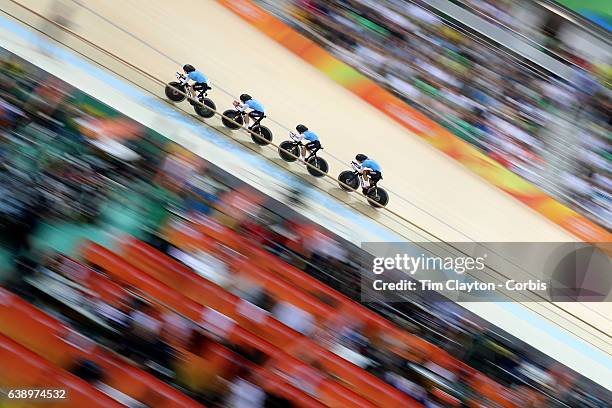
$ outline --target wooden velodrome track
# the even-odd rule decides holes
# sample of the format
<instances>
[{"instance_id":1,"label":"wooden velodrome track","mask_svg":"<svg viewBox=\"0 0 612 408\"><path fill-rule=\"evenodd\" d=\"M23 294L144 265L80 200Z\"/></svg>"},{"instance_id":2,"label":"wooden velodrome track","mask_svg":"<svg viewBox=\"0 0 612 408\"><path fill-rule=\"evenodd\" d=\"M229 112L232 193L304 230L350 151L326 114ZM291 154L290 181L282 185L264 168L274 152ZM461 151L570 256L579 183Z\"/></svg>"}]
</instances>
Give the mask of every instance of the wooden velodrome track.
<instances>
[{"instance_id":1,"label":"wooden velodrome track","mask_svg":"<svg viewBox=\"0 0 612 408\"><path fill-rule=\"evenodd\" d=\"M90 0L84 5L72 0L62 0L73 9L73 30L93 43L125 60L163 82L172 80L174 72L184 63L191 62L211 77L215 89L211 94L220 111L231 105L232 97L242 92L251 93L265 104L272 119L289 127L303 122L320 134L333 176L358 152L365 152L376 158L385 168L384 186L392 192L389 212L372 210L364 201L342 195L331 180L307 180L333 195L347 200L353 208L368 215L402 236L412 240L429 240L433 236L448 241L523 241L562 242L576 240L573 236L468 171L387 118L296 58L211 0L191 0L178 3L161 0ZM563 304L529 303L528 308L606 353L611 354L612 312L609 304ZM158 95L164 95L161 86L69 35L62 35L61 40L71 47L94 58L114 72ZM1 0L2 9L38 26L42 23L10 0ZM18 2L39 13L47 14L53 0L22 0ZM274 132L277 143L285 138L286 130L277 123L268 123ZM275 149L259 149L263 155L279 163ZM208 122L229 135L216 117ZM233 136L241 142L250 139L245 135ZM296 164L290 169L306 174ZM474 309L485 307L476 303Z\"/></svg>"}]
</instances>

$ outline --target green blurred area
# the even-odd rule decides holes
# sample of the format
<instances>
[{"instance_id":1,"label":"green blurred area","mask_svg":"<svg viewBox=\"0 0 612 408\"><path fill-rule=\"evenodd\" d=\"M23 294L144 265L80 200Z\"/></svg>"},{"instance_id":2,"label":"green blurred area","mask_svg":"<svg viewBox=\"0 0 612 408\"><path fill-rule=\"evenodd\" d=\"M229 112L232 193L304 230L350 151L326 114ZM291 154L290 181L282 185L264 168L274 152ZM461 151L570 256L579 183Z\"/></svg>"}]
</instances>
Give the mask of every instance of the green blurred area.
<instances>
[{"instance_id":1,"label":"green blurred area","mask_svg":"<svg viewBox=\"0 0 612 408\"><path fill-rule=\"evenodd\" d=\"M55 166L74 159L90 163L103 162L104 158L97 155L85 140L75 119L111 119L130 120L121 113L91 96L62 82L53 82L55 78L31 64L0 48L0 96L8 103L26 112L35 112L48 106L47 100L39 95L39 87L49 81L54 86L58 84L66 94L57 107L52 107L50 114L57 128L52 131L44 126L33 122L21 124L14 129L0 129L0 154L4 150L6 160L1 163L7 165L14 171L21 172L31 177L37 177ZM110 247L115 236L126 233L141 237L144 229L156 229L167 217L166 204L178 200L173 194L151 182L129 181L112 186L95 222L83 222L79 220L72 220L70 216L46 220L37 225L31 237L32 255L53 249L74 256L79 248L79 244L88 239ZM129 140L125 143L147 159L147 165L153 166L162 160L170 141L161 135L140 125L141 137ZM14 271L14 254L6 247L11 236L0 236L0 283ZM5 113L0 106L0 118Z\"/></svg>"},{"instance_id":2,"label":"green blurred area","mask_svg":"<svg viewBox=\"0 0 612 408\"><path fill-rule=\"evenodd\" d=\"M600 25L608 30L612 29L612 0L556 0L556 2L569 9L589 19L595 23Z\"/></svg>"}]
</instances>

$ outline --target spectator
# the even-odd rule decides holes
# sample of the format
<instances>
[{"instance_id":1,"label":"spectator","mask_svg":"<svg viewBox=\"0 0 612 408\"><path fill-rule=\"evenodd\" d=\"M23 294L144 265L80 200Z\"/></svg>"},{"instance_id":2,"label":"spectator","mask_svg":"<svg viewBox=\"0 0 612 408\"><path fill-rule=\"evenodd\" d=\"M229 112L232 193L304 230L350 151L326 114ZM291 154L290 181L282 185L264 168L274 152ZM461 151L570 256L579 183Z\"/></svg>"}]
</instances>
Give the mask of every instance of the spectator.
<instances>
[{"instance_id":1,"label":"spectator","mask_svg":"<svg viewBox=\"0 0 612 408\"><path fill-rule=\"evenodd\" d=\"M95 386L98 384L103 382L104 378L104 372L102 368L97 364L90 360L84 359L80 359L75 362L73 367L70 371L75 375L85 381Z\"/></svg>"},{"instance_id":2,"label":"spectator","mask_svg":"<svg viewBox=\"0 0 612 408\"><path fill-rule=\"evenodd\" d=\"M133 309L129 314L129 325L124 340L124 353L139 362L144 363L151 360L165 367L169 366L169 353L168 346L160 340L160 336L162 327L162 323L156 310L147 302L137 299Z\"/></svg>"},{"instance_id":3,"label":"spectator","mask_svg":"<svg viewBox=\"0 0 612 408\"><path fill-rule=\"evenodd\" d=\"M313 332L315 328L315 321L313 316L309 313L297 307L290 303L283 301L281 301L273 308L272 313L275 318L289 327L309 337Z\"/></svg>"},{"instance_id":4,"label":"spectator","mask_svg":"<svg viewBox=\"0 0 612 408\"><path fill-rule=\"evenodd\" d=\"M234 408L263 408L266 398L266 394L260 387L256 385L254 380L255 376L250 370L251 369L244 367L230 386L229 395L226 401L227 406Z\"/></svg>"},{"instance_id":5,"label":"spectator","mask_svg":"<svg viewBox=\"0 0 612 408\"><path fill-rule=\"evenodd\" d=\"M516 57L502 50L486 47L478 37L458 31L455 24L446 24L418 2L403 3L395 1L334 1L330 2L289 0L290 8L276 7L274 12L281 13L292 24L300 26L306 21L310 31L320 33L324 39L316 37L336 55L401 96L465 139L491 155L502 164L600 223L610 226L609 218L600 216L607 213L605 203L595 194L583 200L557 194L565 189L563 183L572 178L550 177L565 170L566 161L545 159L539 154L542 149L541 133L561 119L580 118L577 125L609 122L609 112L610 94L599 81L605 82L605 75L599 77L601 63L576 69L577 86L562 82L538 70L517 62ZM490 0L474 0L467 4L492 21L509 26L518 25L508 10L508 3ZM306 19L291 19L291 13L304 15ZM595 149L589 145L583 145L580 150L590 152ZM565 141L567 151L575 149L571 141ZM605 169L600 162L596 170ZM564 137L555 132L555 138ZM577 61L570 51L571 60ZM551 141L563 144L563 140Z\"/></svg>"},{"instance_id":6,"label":"spectator","mask_svg":"<svg viewBox=\"0 0 612 408\"><path fill-rule=\"evenodd\" d=\"M163 342L174 347L179 347L183 348L187 347L192 336L193 329L193 324L188 320L174 312L170 311L166 311L162 316L161 338Z\"/></svg>"}]
</instances>

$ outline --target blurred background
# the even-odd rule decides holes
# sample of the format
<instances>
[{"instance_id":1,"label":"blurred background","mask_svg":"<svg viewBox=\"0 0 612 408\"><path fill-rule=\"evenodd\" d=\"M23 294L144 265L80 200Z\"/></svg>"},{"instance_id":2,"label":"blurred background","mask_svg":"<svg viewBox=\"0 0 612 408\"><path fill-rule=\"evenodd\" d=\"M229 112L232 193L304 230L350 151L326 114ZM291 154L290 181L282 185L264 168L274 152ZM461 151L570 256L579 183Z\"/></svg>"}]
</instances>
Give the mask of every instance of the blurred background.
<instances>
[{"instance_id":1,"label":"blurred background","mask_svg":"<svg viewBox=\"0 0 612 408\"><path fill-rule=\"evenodd\" d=\"M302 214L308 196L299 184L276 198L255 189L243 176L214 164L210 156L191 151L14 52L0 48L0 389L66 388L68 397L53 406L210 407L609 407L612 402L610 391L456 304L441 299L406 297L402 302L361 304L360 288L367 275L371 255ZM281 0L256 2L285 21L497 161L602 226L611 227L611 192L609 4L595 1L592 10L577 2L477 1L434 2ZM31 47L61 66L57 50L48 46L49 37L60 43L76 40L69 30L79 28L73 16L79 2L56 1L29 28L39 30L40 41ZM490 38L505 32L516 44ZM593 38L589 49L579 46L588 36ZM491 24L476 28L476 18ZM13 40L0 36L3 47Z\"/></svg>"},{"instance_id":2,"label":"blurred background","mask_svg":"<svg viewBox=\"0 0 612 408\"><path fill-rule=\"evenodd\" d=\"M457 135L481 149L497 161L585 215L608 228L612 219L610 195L610 90L611 60L609 32L596 26L581 30L563 11L530 1L456 1L452 2L420 1L336 1L297 0L293 1L259 1L263 6L319 42L335 55L382 84L409 103L431 116ZM576 13L583 12L605 27L605 19L610 17L608 2L589 1L574 4Z\"/></svg>"}]
</instances>

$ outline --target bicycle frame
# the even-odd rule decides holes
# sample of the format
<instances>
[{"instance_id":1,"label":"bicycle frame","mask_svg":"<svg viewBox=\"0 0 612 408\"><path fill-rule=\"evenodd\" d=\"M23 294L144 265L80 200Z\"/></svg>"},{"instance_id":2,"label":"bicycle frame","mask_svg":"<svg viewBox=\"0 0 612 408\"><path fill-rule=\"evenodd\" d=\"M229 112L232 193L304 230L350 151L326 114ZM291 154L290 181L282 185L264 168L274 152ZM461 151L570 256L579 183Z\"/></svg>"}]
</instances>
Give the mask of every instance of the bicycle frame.
<instances>
[{"instance_id":1,"label":"bicycle frame","mask_svg":"<svg viewBox=\"0 0 612 408\"><path fill-rule=\"evenodd\" d=\"M359 181L359 184L360 188L364 188L364 180L363 175L356 170L353 173L353 177L357 177ZM371 188L377 189L378 188L377 184L373 185L370 185L370 189Z\"/></svg>"},{"instance_id":2,"label":"bicycle frame","mask_svg":"<svg viewBox=\"0 0 612 408\"><path fill-rule=\"evenodd\" d=\"M317 151L321 149L316 149L312 151L311 151L307 149L309 153L309 155L304 159L307 163L311 158L316 157L317 157ZM293 146L301 147L305 146L303 142L293 139L293 137L292 135L291 137L293 140Z\"/></svg>"},{"instance_id":3,"label":"bicycle frame","mask_svg":"<svg viewBox=\"0 0 612 408\"><path fill-rule=\"evenodd\" d=\"M186 82L185 86L185 90L188 97L189 98L193 99L197 99L195 95L194 96L194 91L192 87L193 86ZM176 72L176 76L180 83L181 82L187 77L185 75L179 72ZM206 92L202 92L202 96L206 96Z\"/></svg>"}]
</instances>

